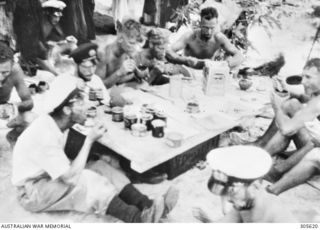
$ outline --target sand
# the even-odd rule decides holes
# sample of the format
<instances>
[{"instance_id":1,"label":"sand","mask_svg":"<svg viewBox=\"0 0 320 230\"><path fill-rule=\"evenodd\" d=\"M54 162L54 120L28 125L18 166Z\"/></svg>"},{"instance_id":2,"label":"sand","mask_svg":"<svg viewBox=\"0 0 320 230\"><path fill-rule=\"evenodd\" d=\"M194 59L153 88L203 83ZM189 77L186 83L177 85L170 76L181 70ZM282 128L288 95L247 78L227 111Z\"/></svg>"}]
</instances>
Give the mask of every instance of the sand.
<instances>
[{"instance_id":1,"label":"sand","mask_svg":"<svg viewBox=\"0 0 320 230\"><path fill-rule=\"evenodd\" d=\"M271 42L267 37L262 38L255 36L262 31L258 29L253 29L250 35L260 52L258 55L255 51L248 52L248 59L247 64L256 64L268 60L281 50L285 55L287 62L280 75L285 76L292 72L300 72L311 45L311 39L315 32L315 28L314 23L318 22L307 15L302 21L297 15L305 15L307 11L310 11L310 2L305 0L298 8L289 8L296 13L289 17L283 17L281 20L284 26L282 31L277 30L273 30L273 38ZM206 167L202 169L195 167L171 181L166 181L157 185L138 184L137 186L140 190L153 197L160 195L165 192L170 185L175 185L180 191L180 197L177 206L163 222L176 223L192 223L197 221L192 214L193 207L201 207L215 220L219 219L222 215L220 198L210 193L206 187L207 181L210 175L210 169ZM35 214L24 210L18 203L15 194L15 189L10 183L12 162L12 152L9 145L5 139L6 129L0 129L0 222L51 222L60 223L64 222L77 223L103 223L114 222L118 221L111 217L101 217L73 212L47 213ZM320 215L319 200L320 202L319 190L307 184L303 184L284 193L279 196L285 209L292 211L297 218L302 222L315 222L320 221ZM262 134L272 120L263 118L251 118L242 126L246 132L251 132L250 137L253 139ZM247 95L258 98L268 96L270 88L262 92L248 91ZM107 43L115 38L111 36L99 36L97 40L99 44ZM101 12L110 12L110 9L101 0L96 2ZM230 144L230 136L227 132L220 141L220 145L223 146ZM261 82L258 76L255 80L256 84L264 85L262 82L269 82L271 85L271 80L266 78ZM317 43L314 54L320 49ZM266 107L268 111L272 113L270 105ZM308 7L302 4L309 3Z\"/></svg>"}]
</instances>

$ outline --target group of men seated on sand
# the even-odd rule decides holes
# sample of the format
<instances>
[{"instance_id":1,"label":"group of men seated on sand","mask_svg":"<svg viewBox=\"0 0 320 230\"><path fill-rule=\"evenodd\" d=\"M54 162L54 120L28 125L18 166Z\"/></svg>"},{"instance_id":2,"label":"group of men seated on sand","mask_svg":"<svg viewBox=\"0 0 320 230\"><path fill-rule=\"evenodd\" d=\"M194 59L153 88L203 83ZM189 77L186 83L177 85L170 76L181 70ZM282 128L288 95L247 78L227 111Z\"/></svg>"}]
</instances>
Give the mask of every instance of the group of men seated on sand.
<instances>
[{"instance_id":1,"label":"group of men seated on sand","mask_svg":"<svg viewBox=\"0 0 320 230\"><path fill-rule=\"evenodd\" d=\"M99 160L89 160L89 153L92 146L108 129L102 124L95 124L87 136L75 160L68 159L65 153L65 141L64 134L75 124L84 124L89 107L87 88L101 88L100 94L106 104L110 101L108 89L116 85L132 81L146 81L150 84L168 84L167 74L183 73L182 64L199 70L205 66L205 59L212 59L217 50L224 49L230 56L227 61L231 69L243 62L243 56L218 29L218 14L215 8L210 7L201 10L201 20L199 29L187 34L170 47L167 38L160 29L150 29L147 34L147 44L141 49L143 39L141 25L133 20L128 20L117 26L118 32L116 41L108 46L99 48L95 43L83 43L69 53L75 64L75 73L58 76L51 85L46 97L42 114L37 118L23 131L25 127L12 138L16 142L13 151L13 174L12 181L18 192L18 200L25 209L34 212L75 210L81 212L111 215L125 222L158 222L172 210L178 201L178 190L170 187L165 194L152 200L135 188L119 165L119 161L111 156L101 156ZM317 131L314 125L318 123L317 118L320 113L320 59L312 59L306 64L303 74L303 83L310 100L305 104L294 98L284 101L275 94L272 98L272 103L275 113L275 119L265 136L255 143L273 155L284 151L292 137L299 149L288 158L283 167L276 165L271 169L272 173L285 173L279 181L267 188L268 193L278 194L310 178L318 170L319 160L317 145ZM257 187L253 182L266 174L269 168L262 173L248 178L238 177L239 181L235 180L230 185L232 197L228 200L233 203L236 212L232 211L231 217L223 220L232 222L261 221L279 222L293 220L289 214L273 218L269 217L282 211L280 207L267 213L262 211L265 203L258 198L256 203L247 191ZM32 99L24 81L24 74L19 65L14 62L13 51L3 43L0 43L0 104L7 103L13 89L16 89L22 101L17 105L20 117L26 116L33 106ZM232 174L219 167L218 184L227 183L224 176L238 178L236 174ZM56 8L55 4L49 4L59 0L48 0L46 8ZM251 219L242 211L251 209ZM176 51L184 49L184 55L178 55ZM239 182L240 190L233 187ZM257 147L254 151L261 151ZM231 151L240 151L238 148Z\"/></svg>"}]
</instances>

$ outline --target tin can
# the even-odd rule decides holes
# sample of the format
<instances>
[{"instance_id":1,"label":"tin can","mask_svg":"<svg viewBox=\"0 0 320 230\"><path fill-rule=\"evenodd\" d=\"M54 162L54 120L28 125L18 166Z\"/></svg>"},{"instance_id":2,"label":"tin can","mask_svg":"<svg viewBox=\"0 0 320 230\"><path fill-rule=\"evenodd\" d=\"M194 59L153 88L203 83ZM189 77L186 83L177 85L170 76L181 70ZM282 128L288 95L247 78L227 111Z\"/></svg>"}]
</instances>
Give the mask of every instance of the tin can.
<instances>
[{"instance_id":1,"label":"tin can","mask_svg":"<svg viewBox=\"0 0 320 230\"><path fill-rule=\"evenodd\" d=\"M152 126L152 136L157 138L161 138L164 137L164 132L165 122L162 120L156 119L151 122Z\"/></svg>"},{"instance_id":2,"label":"tin can","mask_svg":"<svg viewBox=\"0 0 320 230\"><path fill-rule=\"evenodd\" d=\"M89 93L89 100L92 101L96 101L97 99L96 94L96 90L94 88L90 88Z\"/></svg>"},{"instance_id":3,"label":"tin can","mask_svg":"<svg viewBox=\"0 0 320 230\"><path fill-rule=\"evenodd\" d=\"M199 105L197 102L189 102L187 105L187 109L185 110L189 113L198 113L200 112Z\"/></svg>"},{"instance_id":4,"label":"tin can","mask_svg":"<svg viewBox=\"0 0 320 230\"><path fill-rule=\"evenodd\" d=\"M112 110L112 121L117 122L122 122L123 120L123 108L119 107L113 107Z\"/></svg>"},{"instance_id":5,"label":"tin can","mask_svg":"<svg viewBox=\"0 0 320 230\"><path fill-rule=\"evenodd\" d=\"M131 129L131 126L136 123L137 123L138 120L136 115L134 114L127 114L129 115L125 115L124 118L124 125L125 129Z\"/></svg>"},{"instance_id":6,"label":"tin can","mask_svg":"<svg viewBox=\"0 0 320 230\"><path fill-rule=\"evenodd\" d=\"M104 113L108 114L112 114L112 110L110 106L106 105L104 105Z\"/></svg>"},{"instance_id":7,"label":"tin can","mask_svg":"<svg viewBox=\"0 0 320 230\"><path fill-rule=\"evenodd\" d=\"M152 129L152 125L151 123L154 117L152 114L146 113L144 114L142 114L141 118L141 122L146 125L147 129L147 131L150 131Z\"/></svg>"},{"instance_id":8,"label":"tin can","mask_svg":"<svg viewBox=\"0 0 320 230\"><path fill-rule=\"evenodd\" d=\"M221 195L225 194L228 187L226 182L221 181L216 178L212 175L209 179L207 184L209 191L216 195Z\"/></svg>"},{"instance_id":9,"label":"tin can","mask_svg":"<svg viewBox=\"0 0 320 230\"><path fill-rule=\"evenodd\" d=\"M167 123L167 119L166 115L162 112L156 112L154 116L154 119L158 119L163 121L165 124L166 127Z\"/></svg>"},{"instance_id":10,"label":"tin can","mask_svg":"<svg viewBox=\"0 0 320 230\"><path fill-rule=\"evenodd\" d=\"M92 107L88 109L87 116L89 118L95 118L97 115L97 111L96 107Z\"/></svg>"},{"instance_id":11,"label":"tin can","mask_svg":"<svg viewBox=\"0 0 320 230\"><path fill-rule=\"evenodd\" d=\"M133 136L140 137L146 136L147 132L147 128L146 125L138 123L136 123L132 125L131 128L131 133Z\"/></svg>"}]
</instances>

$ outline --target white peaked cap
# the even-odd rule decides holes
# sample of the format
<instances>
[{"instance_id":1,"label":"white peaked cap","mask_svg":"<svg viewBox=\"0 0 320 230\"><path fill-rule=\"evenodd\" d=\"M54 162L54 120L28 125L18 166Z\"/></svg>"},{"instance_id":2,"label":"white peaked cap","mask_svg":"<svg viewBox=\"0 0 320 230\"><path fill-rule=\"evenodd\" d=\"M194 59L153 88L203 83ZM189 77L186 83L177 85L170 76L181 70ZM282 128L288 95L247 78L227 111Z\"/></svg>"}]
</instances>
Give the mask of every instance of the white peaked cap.
<instances>
[{"instance_id":1,"label":"white peaked cap","mask_svg":"<svg viewBox=\"0 0 320 230\"><path fill-rule=\"evenodd\" d=\"M59 0L49 0L42 3L42 8L55 8L61 10L63 10L66 6L67 5L63 2Z\"/></svg>"},{"instance_id":2,"label":"white peaked cap","mask_svg":"<svg viewBox=\"0 0 320 230\"><path fill-rule=\"evenodd\" d=\"M62 77L57 77L50 86L50 87L45 96L44 111L45 113L49 113L54 111L70 94L71 93L76 89L78 88L82 88L82 81L80 81L80 79L73 76L60 76Z\"/></svg>"},{"instance_id":3,"label":"white peaked cap","mask_svg":"<svg viewBox=\"0 0 320 230\"><path fill-rule=\"evenodd\" d=\"M257 179L262 177L269 172L272 165L272 159L268 152L258 147L250 146L229 146L231 147L218 148L210 151L207 156L207 160L210 166L214 170L218 170L222 172L231 177L247 180L252 180Z\"/></svg>"}]
</instances>

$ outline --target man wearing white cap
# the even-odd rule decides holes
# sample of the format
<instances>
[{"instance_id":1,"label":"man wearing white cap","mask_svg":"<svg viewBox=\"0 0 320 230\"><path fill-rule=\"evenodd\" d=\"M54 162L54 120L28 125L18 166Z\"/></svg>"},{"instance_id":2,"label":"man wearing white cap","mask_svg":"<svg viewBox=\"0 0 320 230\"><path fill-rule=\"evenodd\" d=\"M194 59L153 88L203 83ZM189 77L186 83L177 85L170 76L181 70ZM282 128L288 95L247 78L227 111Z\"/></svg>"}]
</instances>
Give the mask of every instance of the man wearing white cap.
<instances>
[{"instance_id":1,"label":"man wearing white cap","mask_svg":"<svg viewBox=\"0 0 320 230\"><path fill-rule=\"evenodd\" d=\"M292 222L296 222L296 220L289 211L284 208L276 196L267 193L261 184L260 180L270 169L272 164L272 160L269 154L261 148L250 146L234 146L230 147L220 148L211 151L207 156L207 160L212 170L212 174L208 182L208 187L211 192L217 195L226 196L229 202L233 203L233 209L217 222L245 223L252 222L269 223ZM197 218L204 220L208 223L209 219L202 213L197 213Z\"/></svg>"},{"instance_id":2,"label":"man wearing white cap","mask_svg":"<svg viewBox=\"0 0 320 230\"><path fill-rule=\"evenodd\" d=\"M177 190L169 189L165 195L153 200L151 200L136 189L125 176L123 172L110 166L109 164L102 160L87 163L89 152L93 143L104 135L106 128L101 124L97 124L90 130L80 151L75 159L71 161L67 158L64 149L64 132L71 128L75 123L84 124L88 108L82 92L77 87L76 82L69 78L64 86L53 84L46 98L46 110L50 113L41 116L34 121L19 138L13 152L13 166L12 183L16 186L19 203L27 210L33 212L64 211L76 211L101 215L111 215L125 222L157 222L172 210L178 198Z\"/></svg>"},{"instance_id":3,"label":"man wearing white cap","mask_svg":"<svg viewBox=\"0 0 320 230\"><path fill-rule=\"evenodd\" d=\"M39 42L39 46L43 53L42 57L38 57L38 62L41 68L45 70L49 71L55 75L59 75L53 63L49 62L49 56L50 50L54 50L60 54L67 53L76 47L77 40L72 36L66 38L64 33L59 23L62 16L63 16L62 12L66 5L65 3L59 0L48 0L42 3L43 14L44 16L42 22L41 28L42 36L42 41ZM57 49L52 49L55 47Z\"/></svg>"}]
</instances>

